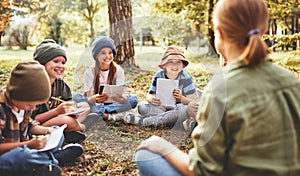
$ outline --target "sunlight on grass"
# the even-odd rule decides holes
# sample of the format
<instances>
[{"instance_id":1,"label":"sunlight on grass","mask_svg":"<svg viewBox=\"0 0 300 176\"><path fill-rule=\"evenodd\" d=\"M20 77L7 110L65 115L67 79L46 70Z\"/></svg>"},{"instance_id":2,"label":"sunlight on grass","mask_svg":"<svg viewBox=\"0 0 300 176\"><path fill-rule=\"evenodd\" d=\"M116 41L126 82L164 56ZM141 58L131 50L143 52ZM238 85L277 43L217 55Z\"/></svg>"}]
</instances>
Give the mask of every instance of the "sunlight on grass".
<instances>
[{"instance_id":1,"label":"sunlight on grass","mask_svg":"<svg viewBox=\"0 0 300 176\"><path fill-rule=\"evenodd\" d=\"M64 76L65 80L73 90L78 91L82 93L83 89L83 78L84 72L88 66L94 64L92 57L90 48L71 47L66 49L68 59L67 66L67 70ZM209 77L216 73L219 68L218 63L218 58L216 56L209 56L206 54L196 55L189 51L185 50L186 56L190 63L186 69L194 78L197 86L201 88L205 87L209 80ZM12 50L7 50L0 46L1 57L0 60L1 67L0 69L1 87L5 85L12 67L20 61L31 60L34 52L34 47L29 47L28 50L20 50L16 48ZM154 72L160 70L159 66L164 48L156 46L142 46L144 47L135 46L135 62L141 69ZM274 62L294 72L300 80L300 51L293 51L291 52L277 52L270 55ZM149 84L152 77L152 73L143 76L148 78L146 84ZM144 79L143 77L138 79ZM144 94L145 90L142 91Z\"/></svg>"}]
</instances>

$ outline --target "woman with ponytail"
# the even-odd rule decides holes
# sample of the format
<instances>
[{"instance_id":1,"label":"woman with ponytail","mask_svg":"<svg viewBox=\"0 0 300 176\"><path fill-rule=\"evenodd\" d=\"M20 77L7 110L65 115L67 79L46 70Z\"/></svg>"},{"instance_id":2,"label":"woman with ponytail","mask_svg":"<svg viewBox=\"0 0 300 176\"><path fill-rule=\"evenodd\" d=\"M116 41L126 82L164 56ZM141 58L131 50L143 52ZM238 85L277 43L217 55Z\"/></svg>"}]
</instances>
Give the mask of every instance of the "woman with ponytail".
<instances>
[{"instance_id":1,"label":"woman with ponytail","mask_svg":"<svg viewBox=\"0 0 300 176\"><path fill-rule=\"evenodd\" d=\"M84 76L84 84L85 94L91 107L91 111L93 116L101 116L105 120L122 120L124 113L120 113L127 111L136 107L138 100L137 95L129 95L125 96L120 94L114 98L115 102L113 103L103 103L109 98L106 94L99 92L100 86L105 85L125 85L125 76L123 68L121 66L114 62L114 58L116 55L116 50L114 42L111 38L104 36L98 36L94 41L92 45L92 53L95 65L90 67L85 71ZM84 121L85 124L93 124L93 122L89 123ZM94 118L86 118L88 119L92 119Z\"/></svg>"},{"instance_id":2,"label":"woman with ponytail","mask_svg":"<svg viewBox=\"0 0 300 176\"><path fill-rule=\"evenodd\" d=\"M300 152L299 148L300 134L300 83L293 73L272 63L268 56L269 51L261 36L268 30L268 9L265 0L218 0L214 14L215 47L220 57L222 68L220 72L215 75L202 94L196 119L198 124L194 129L191 135L193 146L188 155L166 140L157 136L153 136L141 143L138 148L135 159L139 170L140 175L226 175L230 176L241 175L245 176L250 175L262 176L269 175L300 175Z\"/></svg>"}]
</instances>

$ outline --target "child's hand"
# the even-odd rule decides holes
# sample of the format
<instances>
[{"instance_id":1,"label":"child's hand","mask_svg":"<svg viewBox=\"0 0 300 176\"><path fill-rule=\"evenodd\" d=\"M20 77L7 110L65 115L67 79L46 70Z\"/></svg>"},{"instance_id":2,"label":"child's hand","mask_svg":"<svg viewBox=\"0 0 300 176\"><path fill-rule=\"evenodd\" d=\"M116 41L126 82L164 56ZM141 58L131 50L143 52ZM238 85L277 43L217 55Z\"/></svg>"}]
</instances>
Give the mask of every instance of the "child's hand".
<instances>
[{"instance_id":1,"label":"child's hand","mask_svg":"<svg viewBox=\"0 0 300 176\"><path fill-rule=\"evenodd\" d=\"M161 102L159 98L153 96L153 98L152 96L149 102L151 104L155 106L160 106L161 104Z\"/></svg>"},{"instance_id":2,"label":"child's hand","mask_svg":"<svg viewBox=\"0 0 300 176\"><path fill-rule=\"evenodd\" d=\"M196 117L198 111L199 103L195 101L191 101L188 105L187 110L188 114L194 118Z\"/></svg>"},{"instance_id":3,"label":"child's hand","mask_svg":"<svg viewBox=\"0 0 300 176\"><path fill-rule=\"evenodd\" d=\"M27 146L31 149L42 149L44 146L45 148L45 146L47 142L47 137L45 136L39 136L35 137L28 141Z\"/></svg>"},{"instance_id":4,"label":"child's hand","mask_svg":"<svg viewBox=\"0 0 300 176\"><path fill-rule=\"evenodd\" d=\"M44 130L45 131L44 134L46 135L52 133L55 129L51 127L45 127Z\"/></svg>"},{"instance_id":5,"label":"child's hand","mask_svg":"<svg viewBox=\"0 0 300 176\"><path fill-rule=\"evenodd\" d=\"M95 98L96 103L102 103L108 99L108 95L106 94L97 94Z\"/></svg>"},{"instance_id":6,"label":"child's hand","mask_svg":"<svg viewBox=\"0 0 300 176\"><path fill-rule=\"evenodd\" d=\"M182 93L180 89L175 89L174 88L173 93L174 98L180 101L181 101L182 95Z\"/></svg>"},{"instance_id":7,"label":"child's hand","mask_svg":"<svg viewBox=\"0 0 300 176\"><path fill-rule=\"evenodd\" d=\"M75 111L75 107L73 102L63 102L65 103L61 103L56 109L57 113L59 114L63 114L68 113L74 111Z\"/></svg>"},{"instance_id":8,"label":"child's hand","mask_svg":"<svg viewBox=\"0 0 300 176\"><path fill-rule=\"evenodd\" d=\"M119 102L126 102L127 100L127 98L121 94L116 94L116 95L111 97L114 101Z\"/></svg>"}]
</instances>

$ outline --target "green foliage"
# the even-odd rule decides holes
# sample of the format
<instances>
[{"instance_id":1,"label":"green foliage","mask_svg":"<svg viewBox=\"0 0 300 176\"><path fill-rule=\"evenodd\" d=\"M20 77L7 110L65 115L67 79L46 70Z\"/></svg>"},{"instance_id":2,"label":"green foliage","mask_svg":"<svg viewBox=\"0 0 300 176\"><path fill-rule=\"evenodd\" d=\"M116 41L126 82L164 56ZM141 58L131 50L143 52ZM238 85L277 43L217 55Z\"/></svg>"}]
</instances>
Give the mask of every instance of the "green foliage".
<instances>
[{"instance_id":1,"label":"green foliage","mask_svg":"<svg viewBox=\"0 0 300 176\"><path fill-rule=\"evenodd\" d=\"M300 33L296 33L292 35L264 35L263 38L264 40L275 41L276 43L271 46L271 49L281 47L291 47L295 45L298 40L300 40Z\"/></svg>"},{"instance_id":2,"label":"green foliage","mask_svg":"<svg viewBox=\"0 0 300 176\"><path fill-rule=\"evenodd\" d=\"M0 37L4 31L7 26L8 28L9 23L11 19L12 14L12 10L10 6L10 1L8 0L1 0L0 3L0 25L1 23L0 28Z\"/></svg>"},{"instance_id":3,"label":"green foliage","mask_svg":"<svg viewBox=\"0 0 300 176\"><path fill-rule=\"evenodd\" d=\"M270 19L277 19L282 20L286 18L287 17L294 16L292 15L298 14L299 16L299 11L300 5L299 0L267 0L267 2L269 6Z\"/></svg>"},{"instance_id":4,"label":"green foliage","mask_svg":"<svg viewBox=\"0 0 300 176\"><path fill-rule=\"evenodd\" d=\"M183 15L185 16L185 20L189 20L191 21L199 24L204 22L207 16L207 6L208 0L201 0L197 1L187 0L176 0L170 1L166 0L160 1L162 0L158 0L153 4L155 8L156 8L163 13L169 15L174 13L176 14Z\"/></svg>"},{"instance_id":5,"label":"green foliage","mask_svg":"<svg viewBox=\"0 0 300 176\"><path fill-rule=\"evenodd\" d=\"M7 85L10 75L10 73L13 67L21 60L18 59L14 59L16 60L0 60L1 69L0 70L0 88L5 87Z\"/></svg>"}]
</instances>

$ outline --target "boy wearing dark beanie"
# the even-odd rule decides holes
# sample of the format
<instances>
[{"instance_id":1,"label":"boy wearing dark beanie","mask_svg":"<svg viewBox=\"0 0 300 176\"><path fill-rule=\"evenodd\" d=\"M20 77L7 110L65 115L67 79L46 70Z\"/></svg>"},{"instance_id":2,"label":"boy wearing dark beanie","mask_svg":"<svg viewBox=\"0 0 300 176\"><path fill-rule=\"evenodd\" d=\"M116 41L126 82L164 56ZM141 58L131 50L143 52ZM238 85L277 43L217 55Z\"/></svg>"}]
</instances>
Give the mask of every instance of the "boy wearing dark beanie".
<instances>
[{"instance_id":1,"label":"boy wearing dark beanie","mask_svg":"<svg viewBox=\"0 0 300 176\"><path fill-rule=\"evenodd\" d=\"M84 97L77 93L72 93L68 85L62 78L63 72L64 74L66 68L67 56L65 50L60 46L52 39L45 39L36 46L33 56L33 59L37 61L44 66L46 70L50 80L51 88L51 98L47 102L40 105L37 108L33 113L33 118L38 121L44 126L49 126L56 125L60 126L67 123L67 127L65 130L65 141L69 143L77 143L83 141L86 137L84 133L81 132L85 130L85 127L82 123L85 119L87 115L88 111L79 115L75 118L71 116L67 115L61 115L69 112L67 111L75 110L74 106L74 102L69 102L72 100L76 102L78 106L82 106L87 107L84 109L89 109L89 106L87 102L79 102L78 98L74 100L74 97Z\"/></svg>"},{"instance_id":2,"label":"boy wearing dark beanie","mask_svg":"<svg viewBox=\"0 0 300 176\"><path fill-rule=\"evenodd\" d=\"M43 135L52 133L57 127L44 127L39 125L39 123L31 118L31 112L35 109L37 105L43 103L49 99L51 90L49 79L45 70L38 62L33 61L31 62L22 62L13 68L6 88L0 90L0 176L11 175L38 175L42 174L57 176L61 175L61 169L56 165L71 161L80 155L83 151L81 147L68 146L61 150L59 150L63 142L63 137L59 139L59 144L53 149L46 151L37 151L45 146L48 138ZM42 136L32 138L33 135L40 135Z\"/></svg>"}]
</instances>

